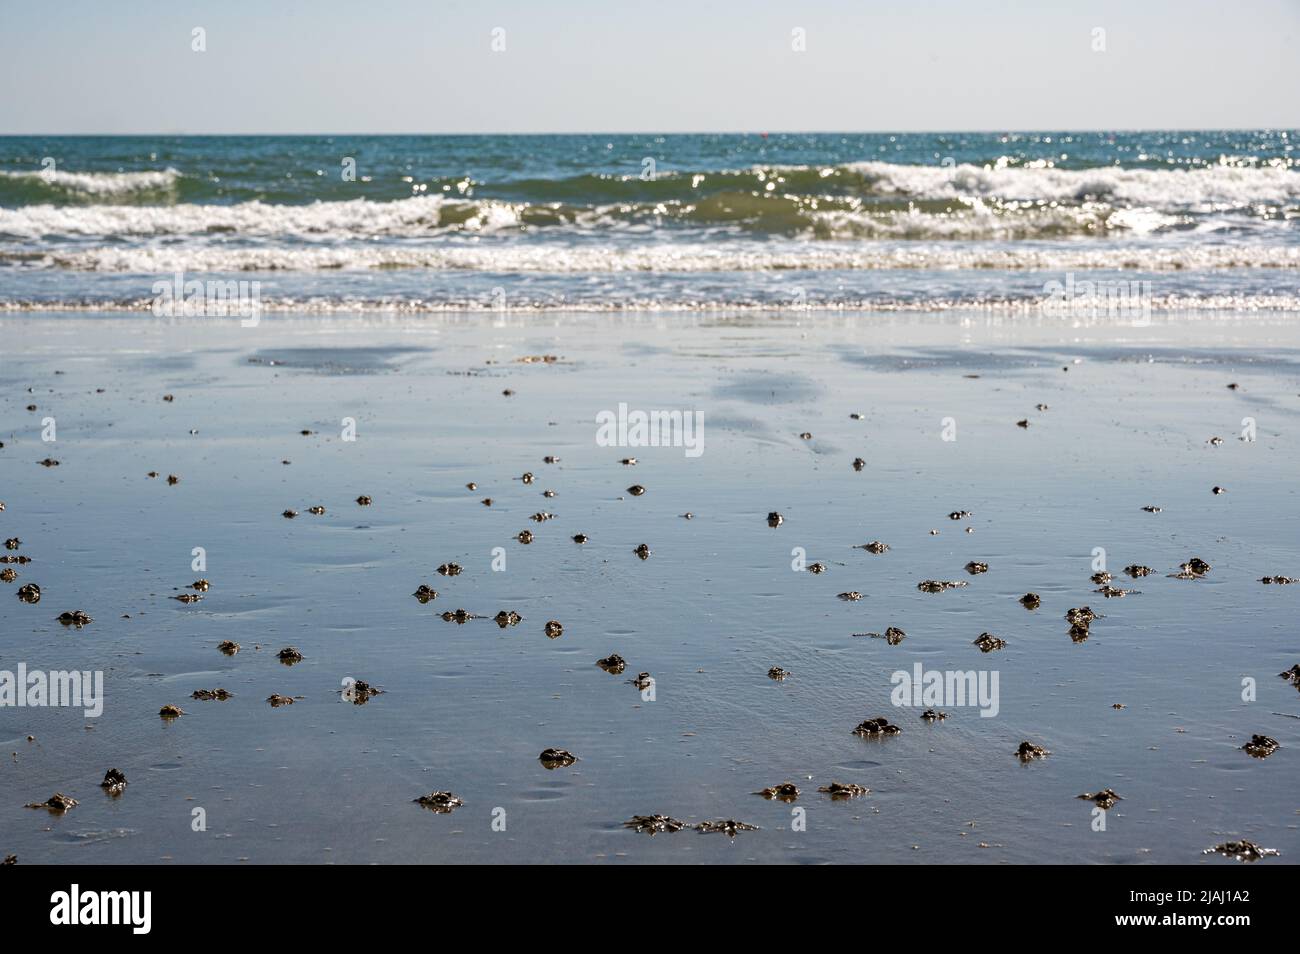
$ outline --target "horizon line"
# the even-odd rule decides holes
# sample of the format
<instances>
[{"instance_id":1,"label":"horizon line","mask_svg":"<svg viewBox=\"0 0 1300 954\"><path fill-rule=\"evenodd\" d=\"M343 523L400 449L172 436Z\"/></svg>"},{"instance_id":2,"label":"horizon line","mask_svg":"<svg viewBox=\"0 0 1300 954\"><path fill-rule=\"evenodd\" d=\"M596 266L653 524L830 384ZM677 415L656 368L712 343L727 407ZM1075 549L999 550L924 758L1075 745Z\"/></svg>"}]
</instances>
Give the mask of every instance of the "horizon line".
<instances>
[{"instance_id":1,"label":"horizon line","mask_svg":"<svg viewBox=\"0 0 1300 954\"><path fill-rule=\"evenodd\" d=\"M1069 133L1073 134L1155 132L1176 133L1199 132L1300 132L1300 126L1265 125L1261 126L1151 127L1024 127L924 129L877 129L855 130L842 129L696 130L666 131L643 130L597 131L539 131L517 132L506 131L376 132L359 131L279 132L205 132L171 131L114 132L0 132L0 139L47 137L99 137L103 138L182 137L240 138L334 137L351 136L384 137L456 136L462 137L534 136L666 136L730 135L743 136L832 135L916 135L969 134L996 135L1012 133Z\"/></svg>"}]
</instances>

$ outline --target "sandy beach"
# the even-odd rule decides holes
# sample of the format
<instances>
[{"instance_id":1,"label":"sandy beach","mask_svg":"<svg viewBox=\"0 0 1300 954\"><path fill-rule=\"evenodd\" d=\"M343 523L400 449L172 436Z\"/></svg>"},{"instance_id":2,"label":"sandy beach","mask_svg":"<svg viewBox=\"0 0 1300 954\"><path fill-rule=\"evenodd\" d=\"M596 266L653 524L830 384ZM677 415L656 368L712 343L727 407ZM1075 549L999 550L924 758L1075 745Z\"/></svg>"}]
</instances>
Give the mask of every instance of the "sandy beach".
<instances>
[{"instance_id":1,"label":"sandy beach","mask_svg":"<svg viewBox=\"0 0 1300 954\"><path fill-rule=\"evenodd\" d=\"M1067 321L976 311L909 313L273 315L259 323L60 311L0 318L0 530L29 561L0 586L0 669L102 671L102 715L71 707L7 708L0 766L0 852L27 862L532 862L1233 863L1204 849L1240 838L1297 857L1294 755L1300 744L1300 695L1280 674L1300 662L1293 624L1300 587L1259 582L1298 575L1300 331L1284 314L1157 315L1150 323ZM949 701L936 721L891 700L894 673L922 671L997 673L996 715ZM598 416L620 408L700 415L702 446L608 446L597 438ZM658 812L689 825L726 818L758 826L731 836L686 830L644 836L624 823ZM25 807L58 791L80 802L61 814ZM412 800L442 790L464 803L443 814ZM568 750L579 761L549 769L537 757L547 747ZM1107 789L1122 797L1104 813L1076 796ZM1084 606L1098 614L1080 639L1065 614ZM863 738L853 729L880 716L900 731ZM1256 734L1281 744L1265 759L1242 750ZM789 781L800 790L793 803L754 794ZM870 789L845 800L817 791L837 781ZM110 766L129 780L120 797L99 788ZM1015 753L1028 740L1051 754L1024 762ZM935 594L917 588L926 579L967 584ZM382 690L359 705L349 679ZM79 628L56 619L77 609L93 619ZM38 604L15 598L27 583L40 585ZM596 665L615 653L626 662L618 673ZM1005 644L982 653L985 632ZM192 698L221 687L228 700Z\"/></svg>"}]
</instances>

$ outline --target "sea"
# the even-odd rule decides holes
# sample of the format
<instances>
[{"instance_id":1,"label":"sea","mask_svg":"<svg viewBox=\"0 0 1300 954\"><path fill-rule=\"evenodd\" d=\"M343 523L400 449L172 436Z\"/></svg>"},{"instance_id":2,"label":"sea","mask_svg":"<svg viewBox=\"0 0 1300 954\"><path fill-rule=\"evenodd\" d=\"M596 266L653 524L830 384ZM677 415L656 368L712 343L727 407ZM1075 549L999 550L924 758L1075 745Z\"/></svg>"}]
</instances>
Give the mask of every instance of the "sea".
<instances>
[{"instance_id":1,"label":"sea","mask_svg":"<svg viewBox=\"0 0 1300 954\"><path fill-rule=\"evenodd\" d=\"M1300 857L1297 807L1300 393L1300 185L1291 130L1096 133L0 138L0 696L0 857L21 863L770 863L1291 865ZM692 423L691 440L648 443L601 430L624 412ZM103 692L63 705L13 691L33 673L55 685L74 671ZM898 688L977 687L931 699ZM110 768L127 776L125 790L100 787Z\"/></svg>"},{"instance_id":2,"label":"sea","mask_svg":"<svg viewBox=\"0 0 1300 954\"><path fill-rule=\"evenodd\" d=\"M0 137L0 310L148 310L156 282L193 279L255 282L265 311L709 311L722 309L915 310L1033 308L1067 279L1137 283L1152 311L1297 311L1300 307L1300 186L1294 129L1218 131L553 135L114 136Z\"/></svg>"}]
</instances>

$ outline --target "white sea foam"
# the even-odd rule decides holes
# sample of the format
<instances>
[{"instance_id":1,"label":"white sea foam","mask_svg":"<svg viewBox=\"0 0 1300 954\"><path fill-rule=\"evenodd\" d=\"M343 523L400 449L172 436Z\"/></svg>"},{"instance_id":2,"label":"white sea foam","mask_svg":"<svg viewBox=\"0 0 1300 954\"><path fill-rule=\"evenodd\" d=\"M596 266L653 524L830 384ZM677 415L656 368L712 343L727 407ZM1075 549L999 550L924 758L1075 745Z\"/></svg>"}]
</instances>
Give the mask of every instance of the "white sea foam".
<instances>
[{"instance_id":1,"label":"white sea foam","mask_svg":"<svg viewBox=\"0 0 1300 954\"><path fill-rule=\"evenodd\" d=\"M175 168L153 171L109 172L77 172L54 169L47 170L25 171L0 171L0 178L41 183L51 188L78 195L98 197L122 196L137 192L151 192L172 189L182 176Z\"/></svg>"},{"instance_id":2,"label":"white sea foam","mask_svg":"<svg viewBox=\"0 0 1300 954\"><path fill-rule=\"evenodd\" d=\"M696 221L693 204L661 206L662 212L630 212L627 206L606 206L583 210L557 210L489 200L463 201L433 196L383 202L358 200L291 205L250 202L231 205L128 206L124 205L68 206L38 205L0 210L0 236L36 241L62 237L118 239L139 239L160 236L223 236L290 240L420 238L452 233L509 234L523 231L580 235L650 233L661 230L665 240L678 240L685 230L736 235L754 231L770 234L762 226ZM915 209L801 209L774 231L818 239L1007 240L1110 234L1139 235L1196 226L1185 217L1151 210L1113 210L1104 204L1088 202L1075 206L994 207L977 198L949 212L928 213ZM1234 228L1241 223L1220 220L1219 227ZM1250 222L1255 229L1278 223Z\"/></svg>"},{"instance_id":3,"label":"white sea foam","mask_svg":"<svg viewBox=\"0 0 1300 954\"><path fill-rule=\"evenodd\" d=\"M445 200L440 195L385 202L372 202L362 199L294 205L270 204L254 201L230 205L189 204L153 206L102 205L88 206L57 206L46 204L0 210L0 234L29 238L54 235L111 237L220 234L272 237L279 236L362 237L372 235L418 235L438 228Z\"/></svg>"},{"instance_id":4,"label":"white sea foam","mask_svg":"<svg viewBox=\"0 0 1300 954\"><path fill-rule=\"evenodd\" d=\"M1074 243L997 245L949 242L764 243L733 241L578 245L546 243L410 244L318 244L307 246L232 247L224 244L193 246L157 244L50 250L40 257L21 253L24 268L55 268L89 272L170 273L180 270L225 272L411 269L549 274L640 272L751 272L850 270L1030 270L1051 271L1101 269L1160 272L1223 269L1300 269L1300 247L1256 244L1226 245Z\"/></svg>"},{"instance_id":5,"label":"white sea foam","mask_svg":"<svg viewBox=\"0 0 1300 954\"><path fill-rule=\"evenodd\" d=\"M1108 167L1077 170L1022 167L988 168L966 164L947 167L940 165L897 165L879 162L861 162L847 166L867 178L881 191L916 197L996 197L1003 200L1075 202L1089 200L1169 211L1188 209L1206 211L1247 207L1261 203L1291 202L1300 197L1300 171L1277 167L1247 167L1228 164L1190 169L1131 169Z\"/></svg>"},{"instance_id":6,"label":"white sea foam","mask_svg":"<svg viewBox=\"0 0 1300 954\"><path fill-rule=\"evenodd\" d=\"M293 204L264 203L151 205L32 205L0 209L0 235L22 238L102 236L118 238L219 234L256 237L418 237L445 231L483 233L558 229L584 233L672 227L806 235L814 238L1019 239L1078 234L1147 234L1173 228L1214 228L1197 217L1212 216L1222 226L1284 222L1300 214L1300 171L1276 167L1251 168L1227 165L1185 170L946 167L867 162L824 169L816 180L849 174L859 177L869 194L862 197L796 195L737 192L732 202L706 190L696 199L578 205L422 196L383 201L361 199ZM180 174L171 169L161 172L103 173L54 172L52 181L74 191L106 197L172 185ZM876 208L875 201L892 197L919 204L899 209L897 201ZM41 177L39 172L8 173L6 177ZM765 176L777 183L781 170L766 170ZM735 201L743 203L743 213L731 208Z\"/></svg>"},{"instance_id":7,"label":"white sea foam","mask_svg":"<svg viewBox=\"0 0 1300 954\"><path fill-rule=\"evenodd\" d=\"M604 297L581 300L517 300L502 308L487 297L424 298L395 296L368 297L350 296L280 296L261 300L259 311L272 314L422 314L467 313L502 315L512 313L617 313L640 312L698 313L788 312L795 313L913 313L968 312L1077 327L1088 325L1133 325L1133 316L1106 314L1106 309L1059 318L1043 313L1044 298L1031 296L1004 298L992 296L935 296L910 299L881 297L843 297L793 306L788 300L724 297L675 298L648 296ZM1173 294L1153 296L1149 304L1152 314L1171 320L1208 316L1229 318L1256 316L1260 313L1300 314L1300 294ZM100 298L31 300L0 298L0 313L47 312L150 312L153 299L106 299Z\"/></svg>"}]
</instances>

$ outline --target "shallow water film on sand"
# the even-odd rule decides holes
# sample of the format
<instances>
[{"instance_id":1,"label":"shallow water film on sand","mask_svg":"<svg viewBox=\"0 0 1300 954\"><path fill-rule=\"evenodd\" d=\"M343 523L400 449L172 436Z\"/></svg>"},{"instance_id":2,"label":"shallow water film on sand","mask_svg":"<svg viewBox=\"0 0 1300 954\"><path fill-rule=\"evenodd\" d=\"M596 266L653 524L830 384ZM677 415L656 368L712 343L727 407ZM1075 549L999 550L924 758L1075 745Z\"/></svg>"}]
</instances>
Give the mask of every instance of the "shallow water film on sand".
<instances>
[{"instance_id":1,"label":"shallow water film on sand","mask_svg":"<svg viewBox=\"0 0 1300 954\"><path fill-rule=\"evenodd\" d=\"M1297 855L1295 752L1300 745L1297 499L1300 333L1285 313L1135 314L1117 319L950 310L939 313L830 312L423 314L270 312L259 319L18 311L0 319L0 633L0 853L27 862L509 862L1286 863Z\"/></svg>"}]
</instances>

